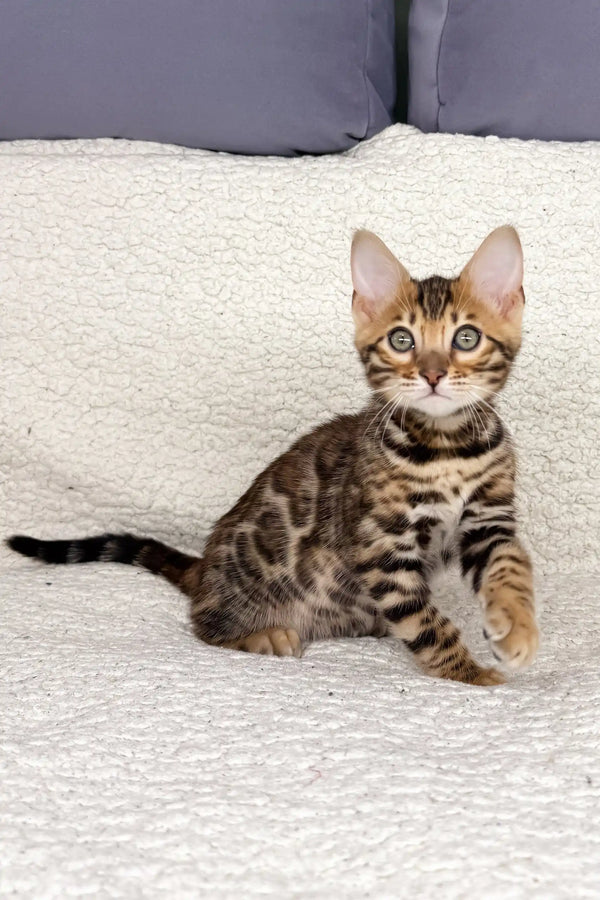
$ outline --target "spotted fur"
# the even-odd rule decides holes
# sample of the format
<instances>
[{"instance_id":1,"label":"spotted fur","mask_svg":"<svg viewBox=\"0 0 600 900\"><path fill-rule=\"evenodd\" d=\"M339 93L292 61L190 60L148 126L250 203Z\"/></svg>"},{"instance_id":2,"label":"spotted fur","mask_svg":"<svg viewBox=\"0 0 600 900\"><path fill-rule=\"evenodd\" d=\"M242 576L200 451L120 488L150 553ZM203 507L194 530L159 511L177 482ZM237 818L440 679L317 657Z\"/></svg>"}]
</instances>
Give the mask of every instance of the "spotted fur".
<instances>
[{"instance_id":1,"label":"spotted fur","mask_svg":"<svg viewBox=\"0 0 600 900\"><path fill-rule=\"evenodd\" d=\"M427 674L475 684L498 684L504 679L497 670L478 665L462 642L457 628L432 604L429 583L433 571L457 559L483 610L484 629L494 656L509 668L530 664L537 649L531 566L516 533L514 493L515 453L494 405L496 394L503 387L520 344L520 320L523 302L519 264L520 244L512 228L494 231L458 278L413 280L382 243L368 232L358 232L353 245L354 312L357 349L373 392L371 402L358 414L340 416L301 438L263 472L211 532L202 559L187 556L156 541L127 535L107 535L74 541L42 541L19 535L8 540L14 550L49 563L113 561L142 566L168 579L191 598L191 617L195 634L204 641L225 647L282 655L299 655L304 642L343 636L386 635L401 639ZM462 351L452 346L453 334L468 324L482 335L476 350ZM415 346L405 354L394 351L388 335L398 327L409 329Z\"/></svg>"}]
</instances>

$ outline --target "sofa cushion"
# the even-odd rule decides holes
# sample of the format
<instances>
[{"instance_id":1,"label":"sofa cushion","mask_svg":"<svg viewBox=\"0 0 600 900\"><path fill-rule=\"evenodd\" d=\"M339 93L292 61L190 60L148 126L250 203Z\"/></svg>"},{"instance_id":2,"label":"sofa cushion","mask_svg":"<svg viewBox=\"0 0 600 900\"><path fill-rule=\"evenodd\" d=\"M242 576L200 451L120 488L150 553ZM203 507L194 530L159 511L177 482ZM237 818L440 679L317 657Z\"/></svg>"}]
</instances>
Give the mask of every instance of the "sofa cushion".
<instances>
[{"instance_id":1,"label":"sofa cushion","mask_svg":"<svg viewBox=\"0 0 600 900\"><path fill-rule=\"evenodd\" d=\"M490 0L413 0L409 26L410 79L409 122L422 130L574 141L600 138L600 53L600 17L597 4L590 2L566 3L562 0L505 0L501 3Z\"/></svg>"},{"instance_id":2,"label":"sofa cushion","mask_svg":"<svg viewBox=\"0 0 600 900\"><path fill-rule=\"evenodd\" d=\"M4 0L0 10L0 139L80 137L118 137L156 141L249 154L320 153L343 150L390 124L395 91L393 0L251 0L168 0Z\"/></svg>"}]
</instances>

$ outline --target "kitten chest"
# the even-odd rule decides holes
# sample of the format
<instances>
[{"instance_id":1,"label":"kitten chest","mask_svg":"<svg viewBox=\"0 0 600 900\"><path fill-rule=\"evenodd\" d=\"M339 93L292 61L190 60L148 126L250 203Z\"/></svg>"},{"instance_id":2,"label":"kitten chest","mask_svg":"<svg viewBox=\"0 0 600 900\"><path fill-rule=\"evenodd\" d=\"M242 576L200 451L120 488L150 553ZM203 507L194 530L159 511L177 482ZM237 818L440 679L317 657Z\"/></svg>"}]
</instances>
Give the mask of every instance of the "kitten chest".
<instances>
[{"instance_id":1,"label":"kitten chest","mask_svg":"<svg viewBox=\"0 0 600 900\"><path fill-rule=\"evenodd\" d=\"M432 472L426 488L413 492L410 496L409 518L415 529L417 542L425 559L433 569L442 563L447 563L456 556L458 527L465 507L466 501L473 489L466 472L453 466L448 466Z\"/></svg>"}]
</instances>

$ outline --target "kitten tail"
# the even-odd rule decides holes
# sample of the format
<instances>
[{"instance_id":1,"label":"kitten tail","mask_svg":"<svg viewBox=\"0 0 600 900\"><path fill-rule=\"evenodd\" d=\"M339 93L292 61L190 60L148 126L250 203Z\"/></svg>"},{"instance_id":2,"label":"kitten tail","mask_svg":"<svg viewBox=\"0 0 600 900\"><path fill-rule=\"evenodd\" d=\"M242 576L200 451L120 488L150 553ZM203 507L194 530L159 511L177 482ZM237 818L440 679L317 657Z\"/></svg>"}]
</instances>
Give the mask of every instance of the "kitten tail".
<instances>
[{"instance_id":1,"label":"kitten tail","mask_svg":"<svg viewBox=\"0 0 600 900\"><path fill-rule=\"evenodd\" d=\"M23 535L15 535L7 539L6 544L13 550L25 556L37 559L45 563L56 564L70 564L92 562L116 562L141 567L165 578L185 593L190 593L198 583L203 565L202 559L190 556L151 538L142 538L129 534L106 534L77 540L60 540L46 541Z\"/></svg>"}]
</instances>

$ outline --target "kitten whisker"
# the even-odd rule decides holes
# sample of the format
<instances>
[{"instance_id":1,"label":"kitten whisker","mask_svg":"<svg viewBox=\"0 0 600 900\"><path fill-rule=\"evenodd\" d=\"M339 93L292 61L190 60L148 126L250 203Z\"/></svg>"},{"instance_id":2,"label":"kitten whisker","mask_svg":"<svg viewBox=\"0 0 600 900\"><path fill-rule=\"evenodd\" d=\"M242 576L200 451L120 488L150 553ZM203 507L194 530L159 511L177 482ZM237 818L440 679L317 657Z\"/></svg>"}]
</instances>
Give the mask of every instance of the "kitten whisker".
<instances>
[{"instance_id":1,"label":"kitten whisker","mask_svg":"<svg viewBox=\"0 0 600 900\"><path fill-rule=\"evenodd\" d=\"M457 315L461 313L466 303L461 307L461 302L465 294L466 288L466 280L464 280L462 286L461 292L459 297L455 304L455 311ZM468 297L465 299L468 300Z\"/></svg>"},{"instance_id":2,"label":"kitten whisker","mask_svg":"<svg viewBox=\"0 0 600 900\"><path fill-rule=\"evenodd\" d=\"M490 447L490 437L489 430L486 426L480 413L477 409L476 404L472 400L468 400L469 407L472 413L473 417L477 420L478 424L478 429L482 437L487 437L488 447Z\"/></svg>"},{"instance_id":3,"label":"kitten whisker","mask_svg":"<svg viewBox=\"0 0 600 900\"><path fill-rule=\"evenodd\" d=\"M471 427L473 439L475 439L477 430L472 411L472 403L468 400L467 400L464 407L467 415L467 420Z\"/></svg>"},{"instance_id":4,"label":"kitten whisker","mask_svg":"<svg viewBox=\"0 0 600 900\"><path fill-rule=\"evenodd\" d=\"M481 398L474 395L470 395L474 399L466 401L475 408L480 404L488 408L493 415L492 420L498 419L502 424L507 432L510 433L510 429L495 408ZM488 447L491 447L491 435L494 429L486 428L484 426L483 433L487 436ZM481 410L479 410L477 414L481 421Z\"/></svg>"},{"instance_id":5,"label":"kitten whisker","mask_svg":"<svg viewBox=\"0 0 600 900\"><path fill-rule=\"evenodd\" d=\"M401 395L401 391L400 390L380 408L367 424L363 433L363 439L377 420L382 416L385 422L385 415L389 407L392 406ZM380 422L375 429L374 438L377 439L377 435L381 424Z\"/></svg>"},{"instance_id":6,"label":"kitten whisker","mask_svg":"<svg viewBox=\"0 0 600 900\"><path fill-rule=\"evenodd\" d=\"M410 303L408 297L406 293L405 287L403 282L400 282L400 286L402 293L401 297L398 298L399 300L404 301L401 305L406 312L410 312Z\"/></svg>"},{"instance_id":7,"label":"kitten whisker","mask_svg":"<svg viewBox=\"0 0 600 900\"><path fill-rule=\"evenodd\" d=\"M496 407L489 403L486 399L482 397L477 397L475 394L475 401L480 404L486 407L495 414L509 433L511 430L503 417L498 411ZM484 390L478 386L477 386L470 385L470 390ZM495 391L491 394L498 395L499 392Z\"/></svg>"},{"instance_id":8,"label":"kitten whisker","mask_svg":"<svg viewBox=\"0 0 600 900\"><path fill-rule=\"evenodd\" d=\"M401 396L396 400L396 401L388 416L384 427L381 432L380 445L380 449L385 457L385 451L383 443L385 432L389 425L398 408L401 403L408 403L407 399Z\"/></svg>"}]
</instances>

